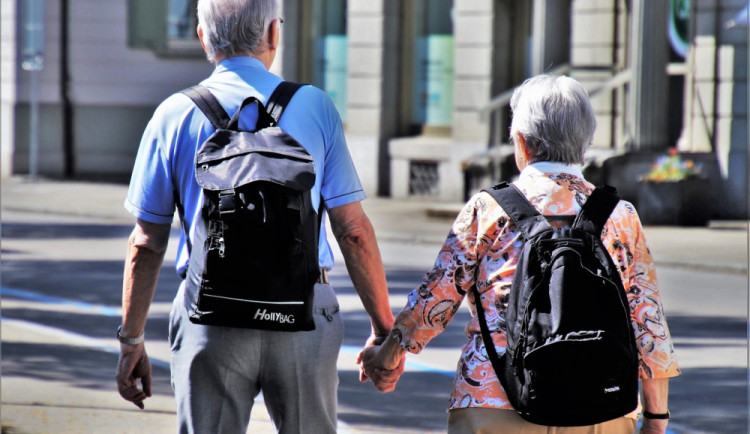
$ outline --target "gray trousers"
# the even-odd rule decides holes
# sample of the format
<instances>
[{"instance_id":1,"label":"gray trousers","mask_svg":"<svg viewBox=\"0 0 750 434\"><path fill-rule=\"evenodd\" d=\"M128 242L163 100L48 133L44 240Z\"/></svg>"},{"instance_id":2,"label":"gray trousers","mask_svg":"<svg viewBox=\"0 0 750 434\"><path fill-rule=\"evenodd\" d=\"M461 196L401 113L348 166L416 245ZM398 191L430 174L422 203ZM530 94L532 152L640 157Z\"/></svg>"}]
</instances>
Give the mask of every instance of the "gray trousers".
<instances>
[{"instance_id":1,"label":"gray trousers","mask_svg":"<svg viewBox=\"0 0 750 434\"><path fill-rule=\"evenodd\" d=\"M209 434L223 433L244 434L247 430L254 399L261 391L271 419L279 433L336 433L337 377L337 359L343 340L343 324L335 294L329 284L316 284L314 301L316 330L306 332L283 332L197 325L190 322L183 300L181 288L170 316L171 374L177 405L178 432Z\"/></svg>"}]
</instances>

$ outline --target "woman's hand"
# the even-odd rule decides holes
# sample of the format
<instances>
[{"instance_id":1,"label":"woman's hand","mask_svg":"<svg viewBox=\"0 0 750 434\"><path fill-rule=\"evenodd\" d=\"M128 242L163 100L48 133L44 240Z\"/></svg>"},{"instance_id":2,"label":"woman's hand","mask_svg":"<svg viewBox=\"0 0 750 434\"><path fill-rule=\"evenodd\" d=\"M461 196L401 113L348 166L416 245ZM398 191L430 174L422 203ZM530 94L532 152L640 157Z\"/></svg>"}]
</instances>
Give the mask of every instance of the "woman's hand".
<instances>
[{"instance_id":1,"label":"woman's hand","mask_svg":"<svg viewBox=\"0 0 750 434\"><path fill-rule=\"evenodd\" d=\"M401 355L398 359L394 360L389 359L383 350L383 346L372 346L366 348L360 353L361 369L365 372L366 378L370 379L378 391L386 393L394 390L397 383L404 370L405 362L405 355Z\"/></svg>"},{"instance_id":2,"label":"woman's hand","mask_svg":"<svg viewBox=\"0 0 750 434\"><path fill-rule=\"evenodd\" d=\"M377 340L368 340L367 346L357 355L357 363L360 364L360 381L365 382L370 378L378 391L385 393L394 390L398 380L403 373L405 364L405 352L396 340L392 339L386 339L382 343Z\"/></svg>"}]
</instances>

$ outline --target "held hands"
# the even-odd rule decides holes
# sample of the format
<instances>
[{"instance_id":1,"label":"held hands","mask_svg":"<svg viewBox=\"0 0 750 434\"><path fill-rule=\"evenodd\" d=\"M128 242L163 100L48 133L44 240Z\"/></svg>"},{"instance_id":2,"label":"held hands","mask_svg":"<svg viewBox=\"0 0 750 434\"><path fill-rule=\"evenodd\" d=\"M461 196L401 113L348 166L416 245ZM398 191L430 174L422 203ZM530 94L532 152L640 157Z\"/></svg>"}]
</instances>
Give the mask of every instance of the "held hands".
<instances>
[{"instance_id":1,"label":"held hands","mask_svg":"<svg viewBox=\"0 0 750 434\"><path fill-rule=\"evenodd\" d=\"M119 393L126 400L132 402L141 409L144 409L143 401L152 395L151 389L152 379L152 370L150 362L146 352L144 342L134 346L121 344L121 350L117 368L116 379ZM142 390L138 386L138 380L141 380Z\"/></svg>"},{"instance_id":2,"label":"held hands","mask_svg":"<svg viewBox=\"0 0 750 434\"><path fill-rule=\"evenodd\" d=\"M364 349L358 354L356 362L360 365L360 381L364 383L370 379L378 391L385 393L390 392L394 390L397 382L403 373L405 365L405 355L398 344L393 340L386 340L387 337L382 337L371 336L368 340ZM387 341L384 346L383 341Z\"/></svg>"}]
</instances>

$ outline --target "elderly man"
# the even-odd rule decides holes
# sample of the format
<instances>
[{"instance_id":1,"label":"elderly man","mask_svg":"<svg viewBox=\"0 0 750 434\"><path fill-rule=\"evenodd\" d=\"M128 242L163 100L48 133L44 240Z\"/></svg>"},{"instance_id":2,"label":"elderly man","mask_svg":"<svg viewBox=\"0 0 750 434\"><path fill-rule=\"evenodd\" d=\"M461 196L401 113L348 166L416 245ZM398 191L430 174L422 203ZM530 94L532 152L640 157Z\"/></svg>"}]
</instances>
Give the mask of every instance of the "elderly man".
<instances>
[{"instance_id":1,"label":"elderly man","mask_svg":"<svg viewBox=\"0 0 750 434\"><path fill-rule=\"evenodd\" d=\"M200 325L189 321L184 280L178 291L170 318L170 333L172 382L176 397L179 432L240 433L247 431L253 399L262 391L270 416L280 433L314 432L331 433L336 431L337 358L343 338L342 321L333 289L323 272L314 289L314 312L326 312L316 315L314 331L287 332ZM187 96L177 92L159 106L143 134L125 207L138 219L129 241L124 275L122 324L117 334L122 346L116 376L120 396L143 409L145 399L151 395L151 368L144 346L144 328L166 248L175 207L180 210L184 229L175 266L180 275L185 275L201 210L202 192L195 179L194 159L198 148L215 129ZM367 345L381 342L393 325L382 262L373 229L359 202L366 199L346 145L340 118L327 94L311 86L303 86L293 95L278 125L295 139L313 156L316 176L311 195L313 207L327 213L355 287L371 319L372 333ZM234 113L247 97L254 96L264 103L283 79L267 71L276 56L281 22L276 0L199 0L197 32L209 60L216 65L214 73L201 83L213 93L228 114ZM333 267L333 256L325 235L325 225L320 225L319 266L324 271ZM240 122L252 126L258 111L250 106L242 111Z\"/></svg>"},{"instance_id":2,"label":"elderly man","mask_svg":"<svg viewBox=\"0 0 750 434\"><path fill-rule=\"evenodd\" d=\"M382 370L396 368L407 352L419 353L436 335L442 332L468 293L472 317L466 325L467 341L461 352L449 405L448 433L633 433L639 415L637 411L596 425L552 428L527 422L516 413L492 366L481 334L476 303L482 304L498 355L505 353L506 333L504 327L512 282L524 241L517 226L502 207L485 191L470 199L456 220L431 272L427 273L423 284L410 293L407 305L397 317L390 338L382 345L364 349L361 357L367 374L375 384L394 382L389 376L381 380ZM581 168L585 151L591 143L596 125L593 109L585 90L573 78L544 75L529 79L514 92L511 103L513 113L511 136L515 146L515 159L521 174L515 184L542 216L576 216L594 189L593 185L584 179ZM620 201L606 222L601 239L619 272L630 308L630 321L637 347L643 402L643 433L664 433L668 422L668 379L680 373L663 310L653 261L637 213L630 203ZM475 299L473 287L479 290L479 300Z\"/></svg>"}]
</instances>

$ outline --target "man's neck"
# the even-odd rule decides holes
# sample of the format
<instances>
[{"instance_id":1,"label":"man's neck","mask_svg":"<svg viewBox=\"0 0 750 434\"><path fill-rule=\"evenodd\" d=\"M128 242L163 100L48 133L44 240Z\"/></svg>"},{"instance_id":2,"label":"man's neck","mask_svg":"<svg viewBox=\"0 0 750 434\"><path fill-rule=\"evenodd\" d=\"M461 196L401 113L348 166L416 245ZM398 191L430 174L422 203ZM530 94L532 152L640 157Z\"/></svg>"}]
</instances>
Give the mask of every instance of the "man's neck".
<instances>
[{"instance_id":1,"label":"man's neck","mask_svg":"<svg viewBox=\"0 0 750 434\"><path fill-rule=\"evenodd\" d=\"M267 70L269 70L273 61L273 55L271 55L270 50L266 50L265 52L260 54L250 53L239 53L232 57L250 57L255 58L261 61ZM214 59L214 64L217 65L223 61L231 57L229 57L223 55L217 54Z\"/></svg>"}]
</instances>

